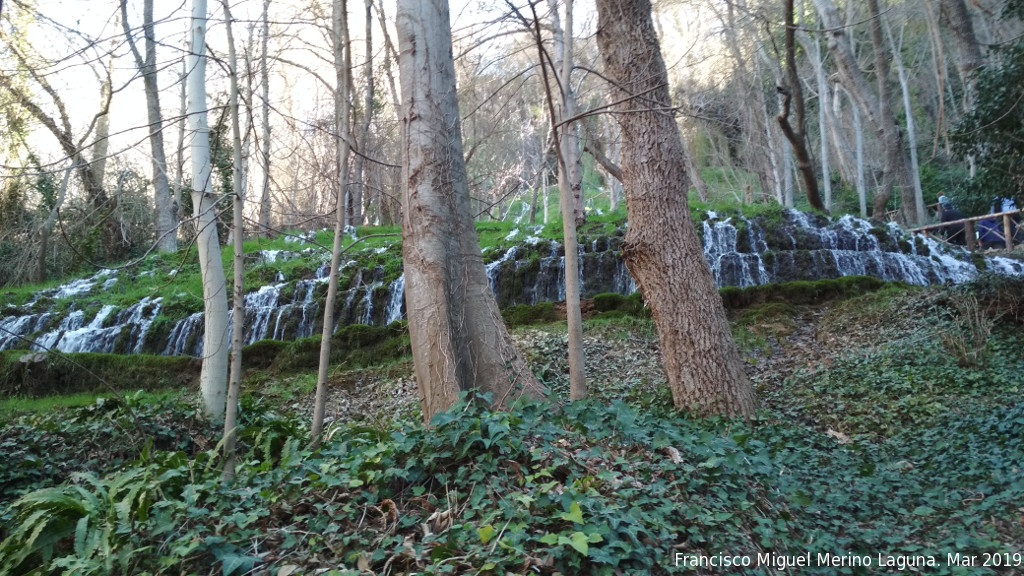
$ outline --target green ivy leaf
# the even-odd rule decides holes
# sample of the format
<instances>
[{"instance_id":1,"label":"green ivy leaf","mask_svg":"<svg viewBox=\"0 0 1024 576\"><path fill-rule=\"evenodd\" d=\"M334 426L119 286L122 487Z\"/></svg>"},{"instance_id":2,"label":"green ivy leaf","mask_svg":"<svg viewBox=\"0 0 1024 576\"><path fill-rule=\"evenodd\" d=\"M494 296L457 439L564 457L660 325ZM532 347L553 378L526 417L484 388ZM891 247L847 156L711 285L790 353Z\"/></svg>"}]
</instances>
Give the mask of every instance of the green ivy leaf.
<instances>
[{"instance_id":1,"label":"green ivy leaf","mask_svg":"<svg viewBox=\"0 0 1024 576\"><path fill-rule=\"evenodd\" d=\"M587 556L589 551L589 537L582 532L576 531L567 539L570 546L584 556Z\"/></svg>"},{"instance_id":2,"label":"green ivy leaf","mask_svg":"<svg viewBox=\"0 0 1024 576\"><path fill-rule=\"evenodd\" d=\"M482 544L486 544L493 538L495 531L492 525L489 524L476 530Z\"/></svg>"},{"instance_id":3,"label":"green ivy leaf","mask_svg":"<svg viewBox=\"0 0 1024 576\"><path fill-rule=\"evenodd\" d=\"M583 519L582 510L580 504L574 501L570 505L569 512L559 514L562 519L570 521L576 524L583 525Z\"/></svg>"}]
</instances>

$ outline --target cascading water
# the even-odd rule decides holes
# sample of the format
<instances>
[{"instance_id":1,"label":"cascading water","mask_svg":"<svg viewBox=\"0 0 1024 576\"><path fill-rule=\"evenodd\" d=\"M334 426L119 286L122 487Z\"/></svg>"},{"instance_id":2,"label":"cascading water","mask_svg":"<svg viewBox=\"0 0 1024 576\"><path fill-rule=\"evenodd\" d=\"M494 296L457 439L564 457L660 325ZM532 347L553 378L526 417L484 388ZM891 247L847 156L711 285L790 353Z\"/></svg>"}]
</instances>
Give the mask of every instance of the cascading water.
<instances>
[{"instance_id":1,"label":"cascading water","mask_svg":"<svg viewBox=\"0 0 1024 576\"><path fill-rule=\"evenodd\" d=\"M921 237L908 237L895 225L877 226L851 215L832 220L789 210L782 214L782 222L766 228L759 219L708 213L701 226L704 253L717 285L744 287L762 284L861 275L916 284L963 283L979 275L968 252ZM106 270L87 279L77 280L36 293L28 305L5 307L0 322L0 350L19 348L73 352L99 352L136 353L146 350L171 355L202 355L203 314L198 312L150 334L161 308L162 300L147 298L127 308L100 307L90 319L78 304L97 290L109 290L118 281L115 273ZM281 278L246 295L246 344L264 339L287 340L314 336L323 311L316 294L322 295L330 267L321 265L313 277L289 282ZM510 247L485 266L488 281L501 307L564 300L564 250L560 244L531 236L520 245ZM404 317L405 275L385 284L385 268L358 268L347 276L346 286L339 287L337 324L388 324ZM610 291L628 296L638 288L621 259L622 232L580 243L579 257L583 298ZM987 270L1006 275L1024 275L1024 262L1003 257L985 257ZM259 258L265 264L310 256L306 252L263 251ZM353 260L342 266L343 271L359 264ZM71 305L57 306L61 301L71 300Z\"/></svg>"}]
</instances>

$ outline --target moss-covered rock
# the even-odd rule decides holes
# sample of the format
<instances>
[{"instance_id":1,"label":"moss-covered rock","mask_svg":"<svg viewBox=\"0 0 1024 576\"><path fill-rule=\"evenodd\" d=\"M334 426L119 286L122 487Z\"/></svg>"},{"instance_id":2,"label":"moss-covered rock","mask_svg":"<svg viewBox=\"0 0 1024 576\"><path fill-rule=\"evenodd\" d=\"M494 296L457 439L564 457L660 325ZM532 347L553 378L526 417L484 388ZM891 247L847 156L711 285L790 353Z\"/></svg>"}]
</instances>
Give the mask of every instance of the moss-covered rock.
<instances>
[{"instance_id":1,"label":"moss-covered rock","mask_svg":"<svg viewBox=\"0 0 1024 576\"><path fill-rule=\"evenodd\" d=\"M0 396L16 396L37 397L95 391L114 391L121 392L191 387L197 384L202 361L189 357L174 357L143 355L91 354L27 353L19 351L9 351L0 354Z\"/></svg>"}]
</instances>

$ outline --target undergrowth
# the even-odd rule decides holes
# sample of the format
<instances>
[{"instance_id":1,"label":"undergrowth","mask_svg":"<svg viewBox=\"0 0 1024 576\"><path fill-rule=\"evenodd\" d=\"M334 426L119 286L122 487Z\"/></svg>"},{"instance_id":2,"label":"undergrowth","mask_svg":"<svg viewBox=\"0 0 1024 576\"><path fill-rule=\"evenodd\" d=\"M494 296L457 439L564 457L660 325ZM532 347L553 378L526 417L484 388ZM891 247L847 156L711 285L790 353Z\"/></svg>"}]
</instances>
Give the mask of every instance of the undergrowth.
<instances>
[{"instance_id":1,"label":"undergrowth","mask_svg":"<svg viewBox=\"0 0 1024 576\"><path fill-rule=\"evenodd\" d=\"M8 511L0 552L0 571L22 574L39 566L45 572L156 574L172 567L183 572L239 574L261 565L303 574L330 567L332 574L382 573L481 574L528 573L551 574L673 574L675 554L796 555L803 553L933 555L942 562L928 574L968 574L945 564L947 552L1013 552L1006 544L1024 536L1017 517L1024 486L1019 467L1024 458L1024 404L948 413L887 440L844 444L812 427L786 422L784 413L765 413L753 424L727 420L702 421L616 402L554 406L544 402L522 402L506 413L494 413L471 401L436 417L430 429L411 418L378 428L335 426L320 451L308 451L306 423L251 405L240 438L247 451L232 485L221 485L219 460L214 451L142 449L136 461L104 475L100 469L75 472L69 481L20 496ZM103 406L76 413L81 422L106 427ZM865 574L879 571L830 567L801 573ZM143 420L158 418L165 406L133 408ZM766 566L729 573L771 574ZM42 417L19 426L53 426Z\"/></svg>"},{"instance_id":2,"label":"undergrowth","mask_svg":"<svg viewBox=\"0 0 1024 576\"><path fill-rule=\"evenodd\" d=\"M824 554L868 556L871 567L810 565L799 574L869 574L906 572L897 566L878 566L882 558L934 558L929 575L1014 573L1024 539L1021 504L1024 499L1024 372L1019 351L1024 340L1015 316L1017 285L992 287L984 280L959 290L881 290L833 306L818 337L836 339L810 363L757 381L762 408L755 420L694 419L670 409L662 397L629 393L626 372L592 386L596 400L566 405L544 401L520 401L505 413L466 399L425 427L414 412L362 424L333 424L318 451L309 449L307 422L248 395L243 403L239 457L234 482L222 484L217 431L200 421L196 407L170 398L114 401L13 418L0 429L0 448L7 456L0 473L0 574L242 573L265 570L272 574L685 574L675 562L681 557L726 555L766 559ZM796 308L769 302L744 311L744 322L764 340L786 338ZM650 319L599 317L589 321L587 333L647 343L654 335ZM941 335L958 329L969 342L978 334L974 322L989 330L971 363L958 358ZM949 565L947 553L981 557L1005 552L1015 568ZM730 567L728 574L777 574L777 566Z\"/></svg>"}]
</instances>

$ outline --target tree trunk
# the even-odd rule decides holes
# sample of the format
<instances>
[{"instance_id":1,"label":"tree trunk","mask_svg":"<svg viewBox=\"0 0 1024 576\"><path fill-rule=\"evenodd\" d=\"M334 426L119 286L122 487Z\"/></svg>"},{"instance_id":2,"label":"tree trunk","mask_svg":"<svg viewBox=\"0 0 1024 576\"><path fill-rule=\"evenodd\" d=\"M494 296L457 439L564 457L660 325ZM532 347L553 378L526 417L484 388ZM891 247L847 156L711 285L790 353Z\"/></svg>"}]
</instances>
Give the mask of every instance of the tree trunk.
<instances>
[{"instance_id":1,"label":"tree trunk","mask_svg":"<svg viewBox=\"0 0 1024 576\"><path fill-rule=\"evenodd\" d=\"M587 392L582 332L582 319L580 305L580 284L577 233L576 228L579 218L569 218L570 214L581 214L575 211L579 188L575 188L575 177L572 173L573 163L581 165L578 147L570 142L575 134L575 122L559 126L554 100L551 93L547 76L547 66L541 66L555 147L558 157L560 208L563 216L564 270L565 297L568 334L568 361L570 376L570 400L577 401L585 399ZM572 0L566 0L566 20L569 31L569 39L567 44L568 56L563 55L561 91L563 111L568 112L574 109L574 97L567 87L571 69L571 46ZM535 40L541 62L544 58L540 24L534 12ZM553 5L552 9L557 30L557 7Z\"/></svg>"},{"instance_id":2,"label":"tree trunk","mask_svg":"<svg viewBox=\"0 0 1024 576\"><path fill-rule=\"evenodd\" d=\"M181 221L180 209L181 203L181 196L184 180L185 152L185 130L188 123L187 106L188 67L187 59L182 59L182 71L179 77L180 89L179 100L180 117L178 123L178 141L176 161L177 167L177 173L175 187L172 200L172 211L176 227Z\"/></svg>"},{"instance_id":3,"label":"tree trunk","mask_svg":"<svg viewBox=\"0 0 1024 576\"><path fill-rule=\"evenodd\" d=\"M688 180L681 137L672 114L666 71L651 17L651 4L646 0L598 0L598 46L617 101L634 94L644 94L644 99L628 100L617 106L623 139L622 166L630 227L622 247L626 265L650 307L658 329L665 368L676 406L700 415L725 414L753 417L757 402L735 343L690 215L686 195Z\"/></svg>"},{"instance_id":4,"label":"tree trunk","mask_svg":"<svg viewBox=\"0 0 1024 576\"><path fill-rule=\"evenodd\" d=\"M489 394L493 406L502 407L519 394L537 395L544 389L517 352L505 327L486 276L470 207L469 190L463 155L447 2L428 0L398 0L396 23L399 36L399 67L404 108L402 153L404 198L403 225L403 257L406 280L406 301L414 363L425 422L452 405L461 391L478 389Z\"/></svg>"},{"instance_id":5,"label":"tree trunk","mask_svg":"<svg viewBox=\"0 0 1024 576\"><path fill-rule=\"evenodd\" d=\"M970 15L964 0L941 0L941 13L953 33L959 56L957 62L958 69L965 88L965 109L971 107L973 95L973 83L970 78L974 71L978 69L984 62L981 50Z\"/></svg>"},{"instance_id":6,"label":"tree trunk","mask_svg":"<svg viewBox=\"0 0 1024 576\"><path fill-rule=\"evenodd\" d=\"M559 91L558 124L577 115L577 103L571 76L574 66L573 39L573 0L564 0L566 10L564 30L559 17L557 0L549 0L555 57L553 68ZM563 132L563 136L559 138L561 148L560 152L566 163L569 188L572 196L572 215L577 227L586 222L582 184L583 169L581 157L582 152L577 123L573 121ZM541 56L542 63L545 58Z\"/></svg>"},{"instance_id":7,"label":"tree trunk","mask_svg":"<svg viewBox=\"0 0 1024 576\"><path fill-rule=\"evenodd\" d=\"M833 198L831 182L831 174L828 139L829 127L835 122L830 120L828 98L830 92L824 71L820 44L817 40L813 40L813 47L815 74L818 90L819 106L819 127L822 180L824 195L824 206L827 212L833 209Z\"/></svg>"},{"instance_id":8,"label":"tree trunk","mask_svg":"<svg viewBox=\"0 0 1024 576\"><path fill-rule=\"evenodd\" d=\"M262 170L262 179L259 221L259 233L267 238L272 235L271 213L272 209L270 189L271 147L271 130L269 114L269 69L268 62L269 22L269 10L270 0L264 0L262 18L261 51L261 61L260 65L262 100L262 146L261 150Z\"/></svg>"},{"instance_id":9,"label":"tree trunk","mask_svg":"<svg viewBox=\"0 0 1024 576\"><path fill-rule=\"evenodd\" d=\"M205 38L207 15L207 0L192 0L191 41L188 57L188 93L187 112L191 137L192 173L192 203L197 226L197 249L202 278L204 305L204 328L203 361L200 379L200 387L207 418L220 423L225 415L226 389L228 370L228 313L225 278L218 236L216 198L212 192L210 149L205 86L206 56Z\"/></svg>"},{"instance_id":10,"label":"tree trunk","mask_svg":"<svg viewBox=\"0 0 1024 576\"><path fill-rule=\"evenodd\" d=\"M223 481L230 481L234 475L237 419L242 371L242 352L245 328L244 254L243 219L245 180L245 167L243 163L243 145L241 135L237 57L232 28L232 18L228 0L222 0L228 44L228 58L230 89L230 105L232 120L233 171L233 279L231 347L230 365L226 411L224 425L223 447L225 458L223 469Z\"/></svg>"},{"instance_id":11,"label":"tree trunk","mask_svg":"<svg viewBox=\"0 0 1024 576\"><path fill-rule=\"evenodd\" d=\"M369 171L366 168L365 157L368 153L370 127L374 109L373 104L374 88L372 30L373 26L372 13L372 0L365 0L365 47L367 59L364 68L363 115L360 128L358 145L357 149L360 154L355 158L354 174L358 180L352 188L352 210L354 225L362 225L364 219L363 212L363 198Z\"/></svg>"},{"instance_id":12,"label":"tree trunk","mask_svg":"<svg viewBox=\"0 0 1024 576\"><path fill-rule=\"evenodd\" d=\"M127 8L127 0L121 0L121 17L126 39L135 59L136 66L143 77L147 108L147 115L152 162L155 212L155 231L157 242L157 250L161 252L173 252L177 250L177 222L171 195L163 136L163 120L160 106L156 58L155 24L153 18L153 0L144 0L143 13L144 57L138 50L128 21Z\"/></svg>"},{"instance_id":13,"label":"tree trunk","mask_svg":"<svg viewBox=\"0 0 1024 576\"><path fill-rule=\"evenodd\" d=\"M320 442L326 411L327 393L332 342L335 323L334 317L337 297L344 231L347 222L346 189L348 184L349 138L350 99L351 87L347 71L350 66L351 56L348 34L347 0L335 0L333 4L333 16L334 48L337 84L335 98L335 115L337 135L339 178L338 186L336 190L336 211L331 266L325 303L314 410L311 431L314 446Z\"/></svg>"},{"instance_id":14,"label":"tree trunk","mask_svg":"<svg viewBox=\"0 0 1024 576\"><path fill-rule=\"evenodd\" d=\"M785 42L785 66L786 87L778 87L783 97L782 108L777 120L782 131L790 143L797 162L797 166L805 186L805 190L810 206L817 210L824 211L825 207L821 201L813 165L807 147L805 127L805 111L802 88L797 68L795 41L796 24L793 4L793 0L785 0L786 19ZM788 121L791 105L795 115L795 126Z\"/></svg>"},{"instance_id":15,"label":"tree trunk","mask_svg":"<svg viewBox=\"0 0 1024 576\"><path fill-rule=\"evenodd\" d=\"M72 160L72 163L65 172L59 193L45 221L38 229L39 241L39 248L35 275L32 282L40 284L46 281L47 276L46 263L46 254L48 250L50 236L60 210L62 208L67 192L71 175L75 170L75 165L78 160Z\"/></svg>"},{"instance_id":16,"label":"tree trunk","mask_svg":"<svg viewBox=\"0 0 1024 576\"><path fill-rule=\"evenodd\" d=\"M897 70L898 78L900 83L905 115L905 119L909 144L910 164L910 172L914 193L915 209L918 217L916 223L919 227L928 224L928 217L924 202L917 153L916 127L913 112L913 106L911 100L909 81L903 65L901 53L901 46L897 45L887 24L883 20L883 25Z\"/></svg>"}]
</instances>

